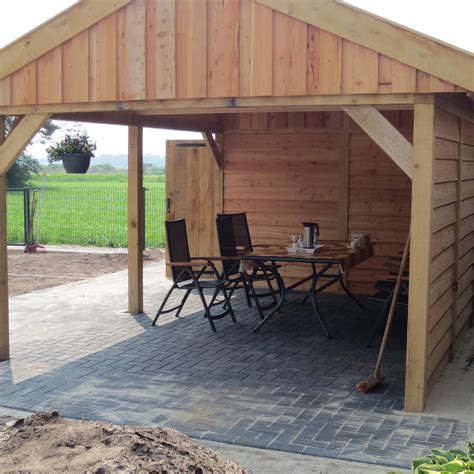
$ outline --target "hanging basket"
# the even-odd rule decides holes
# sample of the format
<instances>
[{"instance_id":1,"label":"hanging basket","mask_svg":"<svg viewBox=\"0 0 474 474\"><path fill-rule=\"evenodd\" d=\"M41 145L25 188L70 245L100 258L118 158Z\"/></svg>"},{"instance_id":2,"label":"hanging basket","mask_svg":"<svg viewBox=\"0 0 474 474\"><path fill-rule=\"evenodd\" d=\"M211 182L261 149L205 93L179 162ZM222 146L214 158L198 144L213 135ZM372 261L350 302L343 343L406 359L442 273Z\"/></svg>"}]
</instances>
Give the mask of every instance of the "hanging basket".
<instances>
[{"instance_id":1,"label":"hanging basket","mask_svg":"<svg viewBox=\"0 0 474 474\"><path fill-rule=\"evenodd\" d=\"M84 154L65 154L62 158L63 165L67 173L83 174L86 173L90 165L91 156Z\"/></svg>"}]
</instances>

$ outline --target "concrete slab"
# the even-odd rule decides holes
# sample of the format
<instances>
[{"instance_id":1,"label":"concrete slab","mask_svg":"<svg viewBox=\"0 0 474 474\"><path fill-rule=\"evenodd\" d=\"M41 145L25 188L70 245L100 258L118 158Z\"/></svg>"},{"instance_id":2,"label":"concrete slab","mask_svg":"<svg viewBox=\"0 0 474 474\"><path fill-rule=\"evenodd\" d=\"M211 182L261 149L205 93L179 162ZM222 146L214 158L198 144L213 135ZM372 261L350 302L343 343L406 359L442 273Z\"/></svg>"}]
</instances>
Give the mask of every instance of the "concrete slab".
<instances>
[{"instance_id":1,"label":"concrete slab","mask_svg":"<svg viewBox=\"0 0 474 474\"><path fill-rule=\"evenodd\" d=\"M474 422L474 328L469 328L458 343L454 359L447 367L439 380L435 385L427 400L426 412L451 418L462 419L470 422Z\"/></svg>"},{"instance_id":2,"label":"concrete slab","mask_svg":"<svg viewBox=\"0 0 474 474\"><path fill-rule=\"evenodd\" d=\"M200 441L200 443L224 457L237 463L254 474L285 474L289 473L306 474L384 474L393 470L387 466L376 466L355 462L348 462L329 459L319 457L309 456L252 448L241 447L206 441ZM408 470L396 469L400 473L408 473Z\"/></svg>"}]
</instances>

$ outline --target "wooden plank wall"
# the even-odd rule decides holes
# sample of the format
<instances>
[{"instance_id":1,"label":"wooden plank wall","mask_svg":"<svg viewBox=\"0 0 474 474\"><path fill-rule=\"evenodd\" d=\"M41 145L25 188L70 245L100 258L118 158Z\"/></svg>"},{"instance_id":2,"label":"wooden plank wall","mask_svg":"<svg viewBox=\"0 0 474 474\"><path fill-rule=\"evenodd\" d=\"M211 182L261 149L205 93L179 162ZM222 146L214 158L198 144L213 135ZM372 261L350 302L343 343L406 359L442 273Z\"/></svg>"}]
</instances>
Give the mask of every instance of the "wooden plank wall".
<instances>
[{"instance_id":1,"label":"wooden plank wall","mask_svg":"<svg viewBox=\"0 0 474 474\"><path fill-rule=\"evenodd\" d=\"M435 117L435 174L433 194L432 263L430 275L431 288L430 295L430 308L428 320L427 355L426 374L428 393L453 354L456 339L471 317L473 309L472 303L473 293L473 271L474 187L474 125L438 108Z\"/></svg>"},{"instance_id":2,"label":"wooden plank wall","mask_svg":"<svg viewBox=\"0 0 474 474\"><path fill-rule=\"evenodd\" d=\"M302 232L302 220L317 221L320 225L323 239L348 239L352 233L369 233L377 243L376 256L356 270L351 271L349 281L352 290L361 293L369 293L377 275L383 271L387 257L399 252L406 237L410 216L411 182L386 155L342 112L308 113L240 114L227 115L224 119L224 213L247 211L253 242L287 244L291 233ZM412 132L413 116L411 111L384 113L399 129L408 134ZM283 272L289 283L304 273L304 266L286 266ZM348 156L349 166L344 163Z\"/></svg>"},{"instance_id":3,"label":"wooden plank wall","mask_svg":"<svg viewBox=\"0 0 474 474\"><path fill-rule=\"evenodd\" d=\"M133 2L0 81L0 105L15 105L182 98L320 95L324 94L407 93L452 92L460 90L453 85L363 47L258 4L251 0L134 0Z\"/></svg>"}]
</instances>

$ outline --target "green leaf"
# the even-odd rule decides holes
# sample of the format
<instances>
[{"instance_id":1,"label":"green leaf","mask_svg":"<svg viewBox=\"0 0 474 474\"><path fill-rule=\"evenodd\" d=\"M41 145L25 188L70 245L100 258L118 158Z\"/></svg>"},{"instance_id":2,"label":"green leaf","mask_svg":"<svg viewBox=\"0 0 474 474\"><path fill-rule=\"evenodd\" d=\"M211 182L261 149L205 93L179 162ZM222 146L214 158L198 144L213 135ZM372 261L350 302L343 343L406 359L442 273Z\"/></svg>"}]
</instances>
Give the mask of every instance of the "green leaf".
<instances>
[{"instance_id":1,"label":"green leaf","mask_svg":"<svg viewBox=\"0 0 474 474\"><path fill-rule=\"evenodd\" d=\"M446 472L450 473L451 472L460 472L466 469L467 466L466 463L461 460L454 460L442 466L445 471Z\"/></svg>"},{"instance_id":2,"label":"green leaf","mask_svg":"<svg viewBox=\"0 0 474 474\"><path fill-rule=\"evenodd\" d=\"M442 466L437 465L433 464L425 464L427 465L423 465L418 468L420 474L431 474L441 472L445 472Z\"/></svg>"},{"instance_id":3,"label":"green leaf","mask_svg":"<svg viewBox=\"0 0 474 474\"><path fill-rule=\"evenodd\" d=\"M452 454L452 451L447 451L437 448L435 448L431 450L433 454L441 456L447 459L448 460L444 462L448 462L454 459L456 455Z\"/></svg>"},{"instance_id":4,"label":"green leaf","mask_svg":"<svg viewBox=\"0 0 474 474\"><path fill-rule=\"evenodd\" d=\"M460 458L468 458L468 454L465 452L459 449L453 449L449 452Z\"/></svg>"},{"instance_id":5,"label":"green leaf","mask_svg":"<svg viewBox=\"0 0 474 474\"><path fill-rule=\"evenodd\" d=\"M424 457L417 458L412 461L412 470L414 470L419 466L423 464L431 464L431 457L426 456Z\"/></svg>"}]
</instances>

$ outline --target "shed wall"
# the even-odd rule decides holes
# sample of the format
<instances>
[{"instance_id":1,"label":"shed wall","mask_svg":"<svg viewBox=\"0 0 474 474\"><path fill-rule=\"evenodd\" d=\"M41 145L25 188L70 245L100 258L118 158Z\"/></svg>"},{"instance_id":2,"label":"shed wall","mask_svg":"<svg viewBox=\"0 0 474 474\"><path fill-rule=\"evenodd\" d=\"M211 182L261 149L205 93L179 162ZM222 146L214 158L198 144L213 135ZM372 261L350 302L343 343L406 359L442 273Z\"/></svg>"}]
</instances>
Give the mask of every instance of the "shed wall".
<instances>
[{"instance_id":1,"label":"shed wall","mask_svg":"<svg viewBox=\"0 0 474 474\"><path fill-rule=\"evenodd\" d=\"M432 261L431 265L427 343L427 363L426 368L427 388L429 392L452 355L455 342L472 316L473 280L473 271L474 187L474 125L438 108L435 115L435 150L432 233Z\"/></svg>"},{"instance_id":2,"label":"shed wall","mask_svg":"<svg viewBox=\"0 0 474 474\"><path fill-rule=\"evenodd\" d=\"M351 290L360 293L369 293L378 275L385 273L387 259L401 251L408 229L410 217L411 182L383 151L342 112L320 113L233 114L226 117L224 125L224 213L247 211L253 240L258 243L287 244L291 233L301 232L303 220L315 221L320 224L323 239L348 239L352 233L369 233L376 243L376 256L350 272L349 279ZM410 111L384 113L411 140L413 117ZM290 283L305 273L305 268L293 265L284 267L282 273Z\"/></svg>"}]
</instances>

